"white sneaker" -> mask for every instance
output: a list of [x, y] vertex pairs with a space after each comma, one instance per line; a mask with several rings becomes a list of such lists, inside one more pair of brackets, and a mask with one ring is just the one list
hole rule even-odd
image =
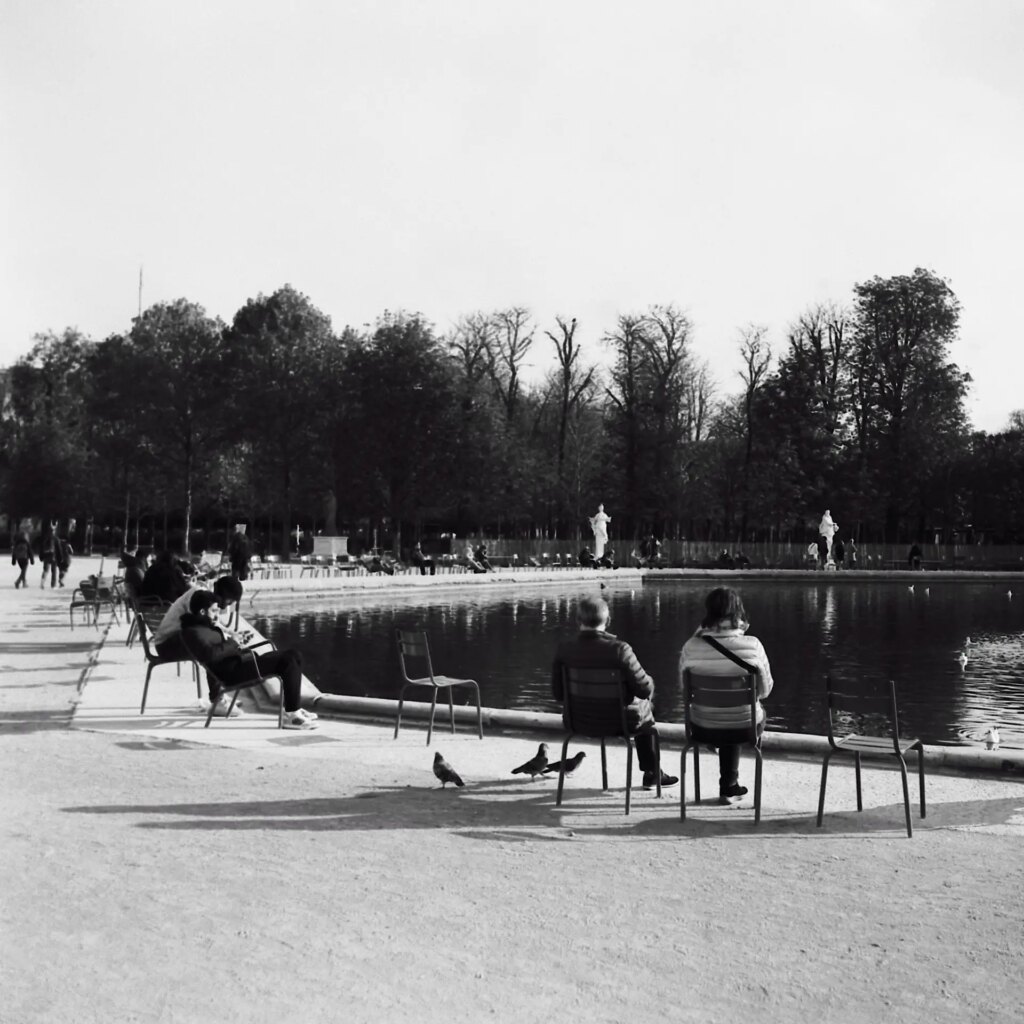
[[303, 716], [301, 711], [291, 712], [285, 712], [283, 718], [283, 728], [297, 730], [311, 730], [316, 728], [316, 724]]
[[221, 695], [218, 700], [216, 708], [214, 712], [214, 716], [236, 718], [241, 717], [244, 713], [241, 707], [236, 702], [229, 715], [228, 710], [231, 704], [231, 699], [226, 695]]
[[303, 716], [308, 721], [317, 721], [319, 717], [317, 713], [301, 708], [294, 713], [294, 714]]

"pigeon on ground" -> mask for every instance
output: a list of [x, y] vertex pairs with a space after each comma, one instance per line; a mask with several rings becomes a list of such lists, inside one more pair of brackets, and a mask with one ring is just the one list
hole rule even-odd
[[511, 774], [529, 774], [532, 780], [537, 775], [542, 773], [548, 762], [548, 757], [547, 755], [548, 747], [546, 743], [541, 743], [535, 756], [523, 764], [513, 769]]
[[[580, 751], [564, 762], [564, 774], [567, 776], [572, 774], [579, 766], [586, 755], [586, 751]], [[543, 774], [558, 774], [562, 768], [563, 762], [559, 761], [543, 767]]]
[[450, 782], [454, 783], [456, 787], [463, 787], [464, 783], [462, 779], [444, 758], [440, 752], [436, 752], [434, 757], [433, 768], [433, 772], [442, 784], [442, 788], [445, 788], [446, 783]]

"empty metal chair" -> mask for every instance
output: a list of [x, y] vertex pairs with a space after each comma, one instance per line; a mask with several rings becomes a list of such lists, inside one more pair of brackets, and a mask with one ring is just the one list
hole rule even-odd
[[[836, 754], [849, 754], [854, 757], [856, 781], [857, 810], [862, 812], [861, 757], [891, 757], [897, 760], [901, 773], [906, 825], [908, 837], [913, 835], [907, 768], [905, 758], [909, 751], [916, 749], [919, 779], [920, 813], [922, 820], [926, 815], [924, 757], [923, 743], [917, 738], [900, 738], [895, 683], [890, 681], [888, 694], [866, 696], [835, 690], [830, 676], [826, 676], [826, 689], [828, 712], [828, 739], [830, 747], [823, 759], [817, 818], [817, 826], [822, 825], [829, 760]], [[882, 716], [888, 736], [876, 736], [853, 733], [837, 739], [834, 730], [836, 713], [872, 714]]]
[[[479, 686], [475, 680], [451, 677], [434, 674], [426, 632], [420, 631], [407, 631], [397, 630], [396, 634], [403, 684], [400, 691], [394, 737], [398, 737], [406, 690], [413, 686], [430, 687], [433, 691], [426, 743], [430, 745], [439, 690], [447, 689], [450, 714], [451, 732], [455, 732], [454, 706], [452, 692], [455, 687], [463, 686], [472, 687], [476, 698], [478, 734], [482, 740], [482, 714]], [[420, 663], [425, 667], [426, 675], [421, 676], [410, 675], [407, 659]]]

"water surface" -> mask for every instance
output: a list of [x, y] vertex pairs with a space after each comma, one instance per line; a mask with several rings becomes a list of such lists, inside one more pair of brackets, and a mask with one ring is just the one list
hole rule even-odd
[[[740, 587], [751, 621], [750, 633], [759, 637], [766, 647], [776, 683], [766, 706], [769, 729], [818, 734], [825, 732], [824, 678], [827, 671], [867, 692], [896, 680], [904, 734], [918, 735], [928, 743], [957, 743], [980, 738], [987, 726], [998, 725], [1003, 746], [1024, 747], [1024, 592], [1009, 597], [1006, 583], [934, 582], [925, 575], [914, 586], [893, 582], [744, 581]], [[427, 629], [436, 671], [479, 680], [485, 706], [558, 711], [550, 695], [550, 660], [558, 640], [573, 633], [575, 598], [594, 587], [575, 582], [534, 588], [469, 588], [388, 595], [353, 595], [336, 599], [318, 598], [315, 609], [261, 600], [248, 612], [256, 625], [279, 645], [302, 649], [307, 674], [324, 692], [396, 698], [400, 684], [394, 629]], [[700, 621], [708, 585], [705, 581], [675, 581], [603, 590], [612, 610], [611, 630], [628, 641], [657, 683], [656, 706], [660, 720], [683, 720], [677, 666], [679, 649]], [[956, 656], [966, 648], [970, 660], [962, 670]]]

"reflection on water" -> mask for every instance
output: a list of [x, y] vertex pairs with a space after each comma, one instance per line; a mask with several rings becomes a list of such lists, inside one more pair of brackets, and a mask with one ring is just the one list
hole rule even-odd
[[[1003, 746], [1024, 747], [1024, 599], [1007, 596], [1006, 584], [930, 582], [928, 589], [887, 582], [745, 581], [740, 588], [752, 622], [750, 632], [763, 639], [777, 684], [767, 704], [770, 728], [807, 733], [825, 732], [823, 680], [826, 673], [867, 690], [896, 680], [903, 730], [933, 743], [959, 743], [967, 736], [980, 741], [990, 726], [998, 727]], [[550, 696], [550, 658], [558, 640], [574, 631], [574, 601], [585, 589], [572, 582], [561, 592], [550, 586], [533, 590], [497, 588], [457, 594], [359, 595], [322, 602], [317, 610], [297, 612], [295, 603], [261, 604], [253, 622], [280, 645], [300, 647], [308, 675], [326, 692], [396, 697], [399, 677], [393, 630], [423, 628], [429, 633], [436, 671], [479, 679], [485, 703], [496, 707], [558, 710]], [[630, 642], [657, 684], [656, 709], [663, 720], [682, 720], [677, 670], [678, 649], [700, 621], [707, 584], [693, 581], [604, 590], [613, 612], [612, 630]], [[956, 658], [963, 649], [969, 656], [963, 669]]]

